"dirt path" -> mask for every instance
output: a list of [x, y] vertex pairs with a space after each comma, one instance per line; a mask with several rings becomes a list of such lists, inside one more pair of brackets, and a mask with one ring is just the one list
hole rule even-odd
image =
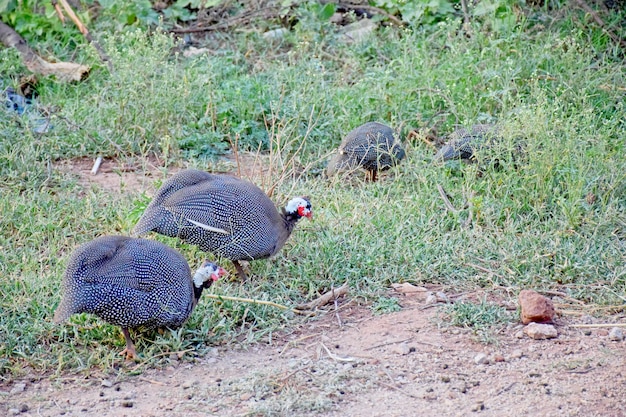
[[[516, 338], [519, 327], [513, 326], [497, 337], [497, 343], [486, 345], [474, 341], [471, 333], [462, 330], [438, 328], [435, 308], [423, 310], [409, 299], [403, 299], [401, 312], [375, 316], [366, 308], [349, 306], [341, 310], [341, 328], [335, 315], [330, 313], [318, 319], [311, 319], [288, 335], [277, 335], [271, 345], [258, 345], [242, 349], [216, 348], [214, 353], [194, 363], [183, 361], [161, 370], [149, 370], [138, 376], [128, 377], [121, 381], [104, 381], [99, 377], [55, 383], [45, 380], [39, 382], [21, 381], [2, 388], [0, 414], [28, 416], [255, 416], [259, 415], [384, 416], [464, 416], [468, 415], [497, 416], [626, 416], [626, 342], [610, 342], [604, 330], [593, 330], [590, 335], [560, 323], [558, 339], [543, 341]], [[486, 353], [492, 363], [476, 364], [474, 360], [478, 353]], [[19, 392], [21, 382], [26, 385], [23, 392]]]

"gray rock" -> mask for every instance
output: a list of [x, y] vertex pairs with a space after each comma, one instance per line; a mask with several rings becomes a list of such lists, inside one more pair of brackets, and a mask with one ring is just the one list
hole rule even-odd
[[113, 386], [113, 382], [107, 379], [105, 379], [101, 381], [101, 386], [109, 388]]
[[15, 383], [13, 387], [10, 392], [10, 394], [17, 394], [21, 393], [25, 391], [26, 385], [25, 383]]
[[477, 364], [489, 364], [490, 362], [490, 360], [488, 356], [487, 355], [483, 353], [478, 353], [474, 358], [474, 362]]
[[610, 331], [608, 336], [611, 341], [620, 341], [624, 340], [624, 335], [622, 329], [618, 327], [612, 327]]

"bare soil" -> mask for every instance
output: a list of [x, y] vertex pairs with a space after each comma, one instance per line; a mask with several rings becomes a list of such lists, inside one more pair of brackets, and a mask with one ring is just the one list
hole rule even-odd
[[[148, 369], [135, 376], [69, 375], [55, 379], [34, 375], [0, 386], [0, 415], [45, 416], [244, 416], [270, 415], [295, 416], [311, 415], [330, 416], [626, 416], [626, 342], [610, 341], [607, 328], [580, 329], [570, 325], [582, 321], [578, 316], [560, 316], [557, 322], [558, 338], [549, 340], [533, 340], [520, 334], [522, 325], [511, 325], [494, 334], [492, 344], [480, 343], [472, 331], [446, 326], [439, 307], [426, 308], [417, 297], [397, 295], [403, 308], [399, 312], [377, 315], [347, 298], [340, 300], [337, 310], [331, 304], [319, 316], [300, 319], [289, 331], [273, 335], [271, 343], [216, 347], [211, 354], [198, 358], [171, 358], [171, 365], [161, 369]], [[103, 164], [101, 175], [90, 175], [92, 160], [80, 165], [74, 160], [72, 167], [84, 166], [87, 178], [102, 180], [111, 169], [109, 187], [143, 187], [144, 180]], [[487, 355], [488, 363], [477, 364], [475, 358], [482, 353]], [[135, 363], [126, 363], [127, 370], [135, 367]]]
[[[570, 326], [570, 321], [559, 318], [557, 339], [535, 340], [517, 337], [522, 325], [510, 326], [495, 336], [494, 344], [479, 343], [471, 331], [442, 326], [437, 307], [425, 309], [415, 298], [400, 296], [403, 311], [374, 316], [369, 309], [343, 300], [336, 313], [332, 307], [319, 317], [308, 318], [288, 333], [275, 334], [270, 344], [214, 348], [212, 354], [196, 359], [173, 360], [165, 369], [149, 369], [138, 375], [109, 380], [102, 376], [83, 376], [57, 380], [30, 378], [2, 387], [0, 414], [30, 416], [249, 416], [264, 415], [375, 416], [462, 416], [474, 414], [488, 416], [626, 416], [626, 382], [625, 343], [610, 341], [605, 328], [584, 331]], [[489, 364], [477, 364], [474, 358], [482, 352], [488, 356]], [[21, 382], [26, 384], [23, 392], [15, 389]], [[136, 364], [126, 363], [128, 370]]]

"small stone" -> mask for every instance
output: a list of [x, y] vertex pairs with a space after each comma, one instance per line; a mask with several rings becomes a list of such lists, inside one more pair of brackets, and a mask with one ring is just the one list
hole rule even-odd
[[515, 338], [519, 339], [523, 339], [524, 337], [524, 331], [522, 330], [519, 331], [515, 333]]
[[590, 336], [592, 334], [592, 330], [590, 329], [583, 329], [582, 333], [586, 336]]
[[134, 402], [130, 401], [126, 400], [128, 401], [123, 401], [121, 402], [121, 406], [127, 408], [132, 408], [134, 404], [132, 403]]
[[442, 291], [438, 291], [435, 295], [437, 297], [437, 301], [440, 302], [445, 303], [449, 303], [450, 301], [449, 297], [443, 292]]
[[195, 383], [191, 381], [186, 381], [182, 384], [182, 388], [184, 389], [188, 389], [192, 387]]
[[525, 327], [524, 332], [530, 337], [535, 340], [539, 340], [546, 339], [556, 338], [558, 335], [556, 328], [554, 326], [547, 324], [541, 324], [532, 322]]
[[511, 353], [510, 357], [513, 359], [519, 359], [523, 357], [523, 352], [520, 350], [515, 350]]
[[483, 410], [484, 410], [485, 407], [483, 402], [479, 402], [475, 404], [474, 404], [471, 409], [472, 412], [477, 412]]
[[10, 415], [16, 415], [20, 414], [20, 410], [16, 408], [10, 408], [8, 411]]
[[101, 386], [109, 388], [113, 386], [113, 384], [110, 380], [106, 379], [105, 379], [101, 381]]
[[624, 340], [624, 335], [622, 329], [618, 327], [612, 327], [608, 335], [609, 339], [612, 341], [620, 341]]
[[400, 355], [406, 355], [410, 353], [410, 349], [407, 343], [400, 343], [394, 347], [394, 352]]
[[605, 329], [598, 329], [596, 332], [597, 335], [601, 337], [605, 337], [609, 335], [609, 331]]
[[17, 394], [21, 393], [25, 391], [26, 385], [25, 383], [15, 383], [13, 387], [10, 392], [10, 394]]
[[437, 303], [437, 297], [434, 293], [430, 292], [426, 295], [426, 297], [424, 303], [428, 305], [435, 304]]
[[478, 353], [474, 358], [474, 362], [477, 364], [489, 364], [490, 361], [488, 356], [487, 355], [483, 353]]
[[554, 306], [551, 300], [532, 290], [522, 290], [519, 295], [519, 301], [521, 309], [521, 319], [523, 324], [527, 324], [532, 322], [541, 323], [551, 323], [553, 320], [555, 312]]
[[441, 381], [445, 383], [449, 383], [451, 379], [450, 378], [449, 376], [445, 375], [441, 377]]
[[215, 357], [211, 357], [206, 360], [207, 365], [208, 364], [212, 364], [217, 363], [217, 358]]
[[503, 355], [499, 354], [495, 354], [493, 358], [494, 362], [505, 362], [505, 359]]
[[247, 401], [251, 399], [254, 395], [251, 393], [244, 393], [240, 396], [240, 400], [243, 401]]
[[23, 413], [27, 412], [29, 410], [29, 406], [27, 404], [23, 403], [24, 404], [20, 404], [19, 409], [20, 412]]

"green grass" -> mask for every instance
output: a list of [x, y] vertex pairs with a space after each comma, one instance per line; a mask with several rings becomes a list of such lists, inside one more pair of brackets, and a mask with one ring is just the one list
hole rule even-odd
[[[123, 363], [115, 354], [124, 346], [118, 329], [88, 315], [75, 316], [67, 326], [54, 326], [50, 319], [61, 297], [59, 286], [67, 259], [76, 246], [103, 234], [129, 234], [145, 201], [145, 196], [81, 188], [73, 175], [51, 168], [58, 159], [97, 155], [126, 158], [157, 154], [169, 165], [179, 164], [208, 169], [236, 140], [240, 148], [282, 155], [304, 170], [302, 177], [282, 179], [272, 198], [281, 205], [294, 195], [310, 195], [315, 219], [302, 221], [276, 259], [251, 263], [254, 278], [245, 283], [223, 281], [210, 290], [216, 294], [261, 299], [292, 306], [349, 281], [352, 296], [371, 304], [374, 311], [387, 312], [396, 307], [385, 295], [393, 282], [434, 283], [459, 290], [505, 286], [514, 288], [557, 289], [589, 304], [621, 305], [626, 294], [626, 121], [623, 96], [626, 83], [620, 52], [601, 32], [579, 27], [580, 20], [566, 19], [546, 29], [530, 21], [511, 32], [495, 36], [475, 26], [471, 38], [457, 31], [457, 22], [443, 23], [429, 30], [381, 28], [372, 39], [360, 44], [346, 45], [331, 26], [299, 25], [280, 45], [271, 45], [255, 34], [236, 35], [224, 48], [190, 59], [169, 52], [176, 42], [161, 33], [130, 30], [117, 35], [101, 35], [115, 66], [114, 74], [102, 67], [89, 47], [78, 48], [78, 60], [95, 66], [88, 80], [75, 84], [60, 84], [51, 79], [40, 80], [38, 103], [52, 114], [53, 129], [45, 135], [36, 134], [16, 116], [0, 108], [0, 379], [12, 379], [30, 369], [43, 373], [111, 371]], [[410, 130], [435, 125], [441, 135], [460, 125], [499, 120], [505, 132], [504, 146], [521, 137], [525, 155], [496, 169], [483, 164], [436, 166], [431, 163], [433, 151], [420, 140], [407, 141], [408, 158], [376, 184], [363, 182], [364, 176], [328, 181], [318, 175], [329, 152], [351, 128], [370, 120], [385, 122], [398, 129], [403, 139]], [[273, 307], [203, 299], [182, 330], [137, 336], [138, 351], [155, 367], [170, 361], [168, 353], [193, 349], [188, 355], [201, 354], [216, 343], [271, 341], [273, 332], [289, 326], [295, 317]], [[15, 52], [0, 49], [0, 73], [15, 77], [24, 71]], [[178, 248], [194, 268], [206, 254], [170, 238], [151, 236]], [[442, 185], [458, 212], [447, 211], [436, 187]]]

